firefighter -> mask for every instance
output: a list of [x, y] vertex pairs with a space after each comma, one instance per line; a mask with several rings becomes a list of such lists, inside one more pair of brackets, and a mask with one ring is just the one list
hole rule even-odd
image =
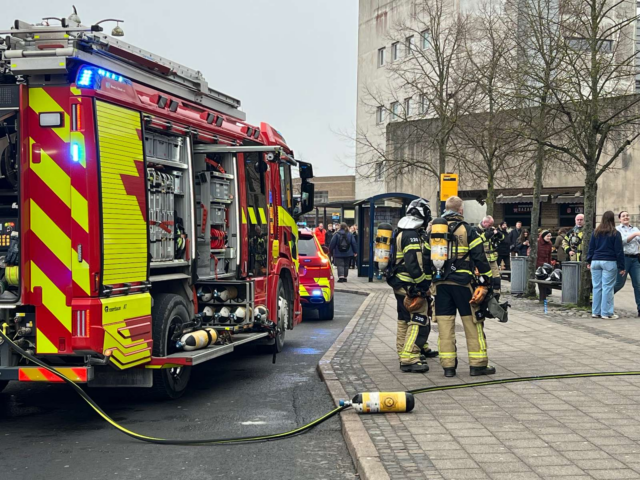
[[501, 276], [498, 264], [498, 245], [504, 238], [504, 234], [499, 230], [494, 227], [494, 220], [492, 216], [485, 216], [479, 226], [475, 227], [478, 234], [482, 238], [485, 255], [492, 271], [492, 281], [493, 291], [495, 294], [499, 294], [501, 289]]
[[428, 292], [431, 278], [425, 271], [423, 251], [426, 241], [424, 229], [431, 219], [431, 213], [428, 201], [421, 198], [411, 202], [404, 217], [400, 220], [392, 240], [392, 247], [387, 270], [387, 282], [393, 288], [397, 303], [397, 312], [398, 316], [396, 346], [402, 372], [423, 373], [429, 370], [426, 360], [426, 356], [436, 356], [437, 352], [430, 351], [428, 347], [428, 336], [430, 332], [430, 321], [429, 310], [432, 300]]
[[[475, 315], [488, 292], [491, 284], [492, 272], [483, 248], [483, 238], [463, 220], [463, 202], [459, 197], [453, 196], [446, 201], [443, 219], [434, 219], [430, 240], [435, 245], [428, 248], [429, 257], [428, 261], [429, 271], [438, 271], [434, 279], [435, 295], [435, 320], [439, 329], [439, 354], [445, 377], [455, 377], [458, 363], [455, 334], [455, 325], [456, 311], [460, 314], [464, 328], [467, 343], [471, 376], [495, 374], [495, 368], [488, 365], [486, 341], [482, 321], [484, 317]], [[436, 241], [440, 241], [447, 238], [448, 246], [441, 250], [437, 247], [447, 258], [442, 263], [436, 252]], [[473, 273], [477, 269], [477, 278]], [[443, 226], [445, 233], [440, 233]], [[473, 284], [477, 284], [475, 291]]]
[[582, 257], [582, 248], [584, 224], [584, 214], [578, 214], [575, 218], [575, 227], [567, 233], [562, 243], [562, 248], [569, 256], [569, 261], [581, 261]]

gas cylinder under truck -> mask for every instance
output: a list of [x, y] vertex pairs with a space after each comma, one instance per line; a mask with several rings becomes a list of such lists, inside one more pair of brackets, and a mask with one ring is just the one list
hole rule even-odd
[[[237, 345], [261, 339], [271, 352], [282, 350], [286, 332], [302, 320], [299, 292], [296, 218], [313, 209], [312, 165], [297, 160], [280, 132], [265, 123], [247, 124], [239, 100], [211, 88], [200, 72], [104, 34], [100, 25], [83, 26], [75, 13], [57, 26], [31, 24], [16, 20], [0, 39], [0, 328], [23, 349], [42, 359], [74, 381], [94, 387], [120, 386], [153, 388], [158, 395], [175, 398], [185, 391], [193, 366], [233, 351]], [[0, 391], [11, 381], [61, 381], [54, 374], [24, 361], [6, 342], [0, 345]], [[302, 178], [302, 194], [298, 200], [293, 194], [293, 169]], [[119, 25], [112, 33], [123, 36]]]

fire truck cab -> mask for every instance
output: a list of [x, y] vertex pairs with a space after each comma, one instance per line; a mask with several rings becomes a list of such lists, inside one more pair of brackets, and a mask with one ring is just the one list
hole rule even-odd
[[[257, 126], [247, 123], [239, 101], [209, 87], [201, 73], [102, 33], [100, 25], [86, 26], [65, 18], [60, 26], [34, 25], [17, 20], [0, 43], [0, 328], [13, 342], [74, 381], [96, 387], [132, 386], [153, 388], [159, 395], [176, 399], [185, 391], [193, 366], [233, 351], [237, 345], [261, 339], [279, 352], [284, 346], [285, 332], [301, 321], [296, 217], [313, 209], [312, 165], [297, 160], [280, 132], [264, 122]], [[0, 340], [0, 391], [11, 381], [61, 381], [56, 376], [18, 356], [9, 342]], [[291, 176], [296, 169], [302, 179], [302, 194], [294, 196]]]

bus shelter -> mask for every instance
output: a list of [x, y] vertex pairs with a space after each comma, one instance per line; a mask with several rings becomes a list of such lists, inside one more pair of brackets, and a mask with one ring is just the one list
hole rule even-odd
[[377, 229], [380, 224], [387, 223], [396, 228], [400, 219], [405, 215], [406, 208], [411, 202], [419, 197], [411, 194], [394, 192], [376, 195], [369, 198], [355, 202], [357, 222], [359, 228], [358, 245], [357, 269], [359, 277], [367, 277], [372, 283], [376, 270], [374, 259], [374, 246]]

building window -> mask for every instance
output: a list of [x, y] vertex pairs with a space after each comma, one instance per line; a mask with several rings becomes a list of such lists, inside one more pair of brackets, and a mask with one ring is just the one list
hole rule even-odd
[[406, 98], [404, 102], [405, 113], [405, 117], [409, 118], [412, 114], [412, 99], [410, 98]]
[[422, 47], [422, 49], [427, 49], [430, 45], [430, 34], [429, 30], [426, 30], [421, 33]]
[[377, 162], [375, 166], [375, 180], [378, 181], [382, 181], [383, 179], [384, 163], [382, 162]]
[[385, 52], [386, 48], [383, 47], [378, 50], [378, 67], [381, 67], [385, 65]]
[[399, 102], [393, 102], [391, 105], [391, 109], [392, 115], [391, 120], [394, 121], [398, 119], [399, 114], [400, 106]]
[[329, 192], [327, 191], [316, 191], [314, 194], [314, 203], [317, 204], [325, 204], [329, 203]]
[[[569, 48], [575, 51], [582, 51], [587, 52], [591, 50], [590, 43], [590, 39], [578, 37], [568, 37], [565, 39]], [[611, 53], [613, 49], [613, 41], [611, 40], [599, 39], [598, 42], [600, 45], [599, 51], [606, 53]]]
[[421, 115], [425, 115], [427, 113], [427, 109], [428, 105], [426, 96], [423, 94], [420, 95], [419, 112]]
[[379, 106], [378, 108], [377, 106], [376, 117], [376, 123], [379, 124], [383, 124], [385, 121], [385, 110], [383, 106]]
[[410, 55], [413, 51], [415, 45], [414, 42], [414, 36], [410, 36], [406, 38], [405, 46], [407, 54], [408, 55]]
[[392, 61], [395, 61], [399, 59], [400, 57], [400, 46], [399, 42], [396, 42], [392, 44]]

